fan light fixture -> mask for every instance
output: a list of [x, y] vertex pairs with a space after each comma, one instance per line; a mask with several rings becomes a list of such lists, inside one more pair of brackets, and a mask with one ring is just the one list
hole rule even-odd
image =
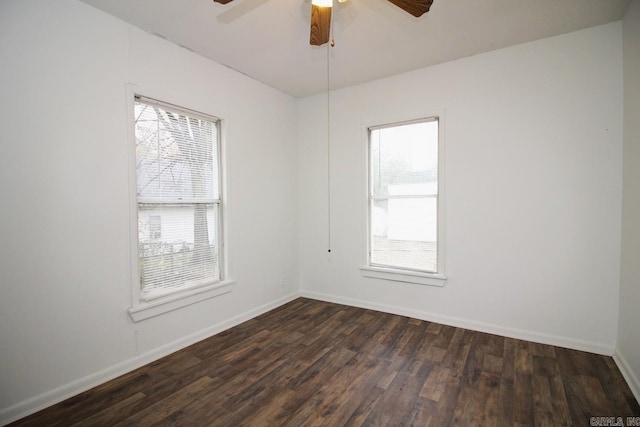
[[[322, 7], [332, 7], [333, 5], [333, 0], [312, 0], [311, 4], [315, 6]], [[348, 0], [338, 0], [339, 3], [343, 3], [344, 2]]]

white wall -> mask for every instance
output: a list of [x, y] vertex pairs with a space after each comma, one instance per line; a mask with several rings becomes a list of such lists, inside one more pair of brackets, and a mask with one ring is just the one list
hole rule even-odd
[[623, 20], [624, 36], [624, 142], [622, 228], [622, 249], [619, 329], [616, 358], [637, 399], [640, 400], [640, 264], [637, 259], [640, 252], [640, 84], [640, 0], [633, 0]]
[[[616, 343], [620, 252], [622, 140], [622, 28], [619, 22], [508, 48], [332, 92], [331, 114], [332, 253], [327, 254], [327, 198], [326, 94], [302, 99], [298, 110], [300, 189], [300, 282], [303, 295], [362, 306], [538, 341], [611, 354]], [[366, 126], [427, 116], [441, 114], [445, 133], [446, 259], [448, 282], [443, 288], [363, 278], [359, 270], [365, 259], [366, 225]]]
[[[505, 49], [334, 92], [332, 96], [332, 255], [327, 255], [325, 95], [297, 100], [137, 29], [74, 0], [0, 2], [0, 200], [0, 425], [284, 302], [300, 289], [307, 295], [371, 307], [514, 336], [607, 353], [615, 348], [620, 276], [622, 176], [622, 25], [618, 23]], [[222, 118], [225, 126], [230, 270], [237, 283], [232, 293], [134, 324], [125, 312], [131, 302], [126, 85]], [[365, 237], [365, 126], [435, 114], [442, 114], [445, 128], [447, 283], [444, 289], [361, 278]], [[636, 373], [640, 372], [637, 329], [637, 238], [624, 238], [619, 349]], [[638, 162], [637, 109], [638, 82], [626, 74], [625, 166]], [[637, 183], [630, 165], [625, 170], [624, 234], [637, 237]], [[638, 5], [625, 21], [626, 39], [637, 42]], [[627, 47], [626, 60], [638, 61]]]
[[[84, 4], [72, 0], [39, 1], [0, 1], [0, 200], [0, 288], [0, 424], [121, 373], [281, 303], [297, 293], [297, 191], [296, 100], [244, 76], [132, 27]], [[192, 109], [215, 115], [224, 119], [228, 203], [227, 228], [230, 271], [237, 284], [231, 293], [134, 324], [125, 311], [131, 306], [129, 204], [127, 83]]]

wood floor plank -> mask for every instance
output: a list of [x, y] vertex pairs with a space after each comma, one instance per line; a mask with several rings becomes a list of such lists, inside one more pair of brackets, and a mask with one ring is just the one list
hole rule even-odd
[[374, 387], [368, 392], [363, 400], [350, 417], [345, 424], [351, 426], [361, 426], [365, 425], [365, 422], [371, 412], [371, 409], [381, 397], [385, 390], [377, 386]]
[[433, 401], [421, 398], [417, 402], [415, 407], [416, 413], [412, 425], [417, 426], [428, 426], [432, 425], [433, 417], [436, 411], [435, 408], [437, 403]]
[[568, 406], [570, 411], [570, 417], [573, 423], [587, 424], [591, 416], [597, 416], [596, 412], [592, 412], [589, 407], [588, 401], [581, 384], [577, 375], [575, 376], [563, 376], [563, 383]]
[[525, 424], [532, 423], [534, 419], [533, 400], [532, 375], [525, 373], [516, 371], [514, 378], [513, 422], [519, 424]]
[[479, 379], [478, 384], [475, 394], [477, 409], [472, 413], [471, 425], [484, 426], [496, 426], [498, 421], [499, 381], [499, 374], [483, 371]]
[[422, 397], [436, 402], [440, 401], [446, 390], [447, 386], [453, 384], [454, 380], [452, 369], [439, 365], [432, 369], [420, 392], [420, 397]]
[[571, 418], [563, 382], [558, 370], [556, 375], [551, 376], [549, 379], [550, 398], [553, 406], [553, 417], [555, 424], [563, 426], [570, 425], [570, 420]]
[[248, 425], [264, 426], [271, 425], [281, 425], [290, 415], [289, 411], [286, 408], [288, 402], [297, 398], [295, 391], [285, 389], [278, 392], [279, 393], [274, 393], [270, 399], [266, 400], [260, 405], [256, 405], [256, 410], [243, 419], [243, 424]]
[[476, 408], [476, 392], [473, 388], [466, 385], [462, 385], [456, 402], [451, 425], [458, 426], [470, 426], [472, 421], [475, 410], [480, 410], [481, 408]]
[[500, 380], [498, 401], [497, 420], [497, 425], [501, 426], [513, 424], [514, 419], [513, 411], [514, 403], [514, 384], [513, 379], [505, 378], [503, 374]]
[[[359, 406], [363, 403], [365, 398], [374, 387], [377, 381], [384, 373], [387, 368], [386, 362], [378, 360], [370, 356], [361, 357], [360, 363], [350, 368], [349, 372], [345, 374], [340, 383], [344, 385], [344, 389], [338, 388], [336, 394], [336, 384], [332, 382], [328, 383], [323, 387], [329, 392], [327, 400], [319, 406], [324, 409], [322, 412], [327, 425], [343, 425], [355, 412]], [[350, 396], [346, 400], [344, 396]]]
[[[344, 375], [337, 376], [334, 381], [325, 382], [311, 397], [303, 402], [292, 415], [286, 424], [297, 425], [314, 425], [318, 423], [322, 425], [342, 425], [353, 413], [362, 402], [369, 390], [374, 387], [377, 380], [382, 374], [385, 369], [380, 360], [369, 356], [356, 355], [348, 360], [344, 366]], [[346, 395], [351, 396], [348, 400], [341, 397]], [[358, 381], [366, 376], [367, 381]]]
[[92, 415], [87, 418], [83, 418], [81, 421], [71, 425], [71, 427], [89, 427], [94, 426], [98, 427], [108, 425], [114, 425], [121, 420], [119, 415], [129, 410], [129, 407], [138, 402], [146, 397], [145, 393], [138, 392], [123, 400], [105, 408]]
[[556, 424], [558, 420], [554, 416], [554, 412], [553, 403], [551, 399], [550, 386], [548, 378], [542, 375], [532, 375], [532, 383], [534, 410], [534, 419], [536, 425], [548, 425], [550, 426]]
[[424, 383], [431, 369], [431, 365], [427, 363], [422, 363], [416, 373], [400, 372], [396, 375], [372, 410], [372, 415], [377, 421], [381, 421], [385, 425], [408, 425], [411, 412], [416, 403]]
[[278, 308], [16, 422], [12, 426], [97, 426], [101, 425], [210, 426], [346, 426], [405, 425], [428, 426], [473, 425], [491, 426], [532, 425], [588, 425], [590, 416], [640, 416], [640, 408], [612, 358], [608, 357], [457, 328], [405, 317], [331, 303], [300, 298]]
[[191, 402], [198, 394], [205, 393], [213, 387], [214, 382], [209, 376], [204, 376], [199, 379], [178, 390], [174, 393], [164, 399], [158, 401], [152, 405], [126, 419], [120, 423], [114, 424], [115, 426], [122, 425], [150, 425], [168, 417], [179, 409]]

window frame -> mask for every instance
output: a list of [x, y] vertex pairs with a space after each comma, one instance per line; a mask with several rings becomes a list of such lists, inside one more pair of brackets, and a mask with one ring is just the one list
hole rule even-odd
[[[447, 279], [445, 272], [445, 245], [444, 226], [445, 220], [444, 209], [444, 127], [443, 113], [424, 115], [415, 119], [391, 121], [385, 121], [381, 124], [366, 126], [366, 193], [365, 197], [366, 209], [366, 242], [364, 264], [360, 269], [363, 276], [366, 277], [401, 282], [437, 286], [444, 286]], [[372, 240], [372, 200], [377, 200], [381, 198], [373, 193], [372, 166], [372, 132], [376, 130], [412, 124], [438, 121], [438, 151], [437, 174], [438, 180], [436, 200], [437, 206], [436, 232], [437, 236], [436, 250], [437, 255], [436, 268], [435, 272], [422, 271], [404, 267], [375, 264], [371, 262]]]
[[[127, 90], [128, 122], [129, 183], [130, 203], [130, 270], [132, 293], [132, 301], [128, 313], [133, 321], [137, 322], [211, 298], [231, 292], [236, 282], [228, 279], [225, 218], [226, 207], [225, 198], [225, 178], [223, 136], [223, 120], [214, 115], [199, 112], [195, 109], [184, 107], [187, 103], [176, 100], [168, 96], [155, 96], [130, 85]], [[179, 288], [171, 292], [149, 298], [143, 295], [140, 282], [138, 243], [139, 245], [138, 224], [139, 204], [148, 202], [143, 198], [138, 198], [137, 191], [135, 116], [135, 111], [134, 107], [137, 100], [191, 116], [214, 122], [216, 126], [217, 137], [218, 197], [214, 202], [217, 206], [218, 211], [217, 226], [219, 251], [218, 267], [220, 271], [219, 278], [206, 280], [196, 285]], [[157, 204], [157, 200], [152, 203]]]

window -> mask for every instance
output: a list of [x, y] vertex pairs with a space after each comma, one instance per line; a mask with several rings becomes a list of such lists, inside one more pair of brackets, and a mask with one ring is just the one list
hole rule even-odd
[[[439, 167], [439, 118], [433, 117], [420, 120], [373, 127], [369, 128], [369, 135], [368, 258], [367, 266], [363, 271], [364, 275], [395, 280], [432, 284], [426, 278], [444, 278], [441, 239]], [[388, 276], [395, 272], [401, 275]], [[371, 274], [372, 270], [382, 274]]]
[[183, 291], [221, 282], [223, 277], [221, 222], [221, 178], [219, 132], [219, 120], [214, 118], [136, 95], [134, 103], [134, 120], [136, 184], [137, 192], [137, 253], [138, 257], [139, 301], [150, 301]]
[[157, 215], [149, 216], [148, 226], [149, 230], [149, 238], [152, 240], [157, 240], [161, 239], [161, 216]]

